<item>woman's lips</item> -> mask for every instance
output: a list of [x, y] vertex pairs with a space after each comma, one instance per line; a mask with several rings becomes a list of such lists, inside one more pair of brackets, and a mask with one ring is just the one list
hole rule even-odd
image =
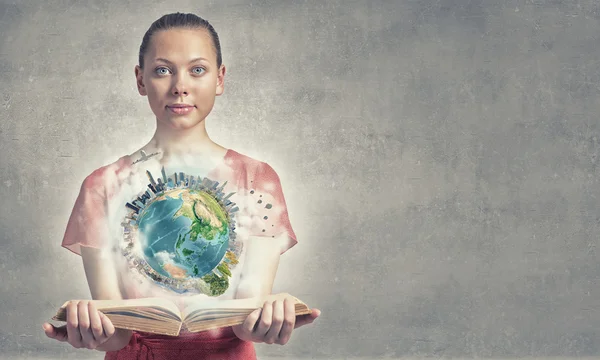
[[172, 112], [179, 115], [183, 115], [188, 114], [193, 110], [196, 108], [194, 106], [186, 105], [173, 105], [171, 106], [167, 106], [168, 109]]

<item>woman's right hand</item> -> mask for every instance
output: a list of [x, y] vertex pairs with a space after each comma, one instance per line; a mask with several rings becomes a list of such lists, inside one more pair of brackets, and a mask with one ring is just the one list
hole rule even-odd
[[109, 318], [97, 309], [91, 301], [70, 301], [66, 308], [67, 325], [56, 327], [48, 323], [43, 323], [43, 329], [48, 337], [63, 342], [67, 342], [75, 348], [80, 348], [95, 349], [102, 344], [109, 340], [115, 333], [115, 328]]

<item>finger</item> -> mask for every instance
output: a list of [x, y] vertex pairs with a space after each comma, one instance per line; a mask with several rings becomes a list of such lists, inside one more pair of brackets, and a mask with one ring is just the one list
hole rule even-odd
[[313, 323], [320, 315], [321, 311], [317, 309], [313, 309], [311, 314], [303, 315], [297, 317], [296, 320], [295, 328], [299, 328], [299, 327]]
[[67, 306], [67, 323], [66, 325], [68, 341], [73, 347], [78, 348], [82, 348], [82, 341], [80, 332], [78, 326], [79, 326], [78, 319], [78, 302], [70, 302]]
[[93, 303], [94, 302], [88, 302], [88, 308], [90, 323], [90, 328], [92, 335], [93, 339], [99, 344], [103, 343], [106, 339], [104, 333], [101, 319], [100, 314]]
[[283, 324], [284, 316], [284, 301], [280, 300], [276, 300], [273, 304], [272, 317], [271, 325], [269, 329], [265, 335], [265, 343], [269, 344], [273, 344], [277, 341]]
[[279, 334], [279, 339], [277, 343], [281, 345], [285, 345], [289, 340], [291, 338], [292, 332], [295, 327], [296, 318], [295, 311], [295, 301], [291, 299], [286, 298], [284, 302], [284, 321], [281, 330]]
[[67, 341], [67, 333], [66, 326], [56, 327], [48, 323], [44, 323], [43, 326], [44, 331], [47, 337], [63, 342]]
[[110, 338], [115, 332], [116, 331], [114, 326], [110, 319], [103, 313], [99, 312], [100, 317], [102, 323], [103, 331], [106, 337], [106, 339]]
[[81, 301], [78, 305], [78, 314], [79, 328], [82, 339], [81, 340], [83, 347], [90, 349], [94, 348], [95, 342], [90, 326], [90, 319], [88, 307], [89, 306], [87, 301]]
[[54, 328], [51, 324], [47, 323], [44, 323], [42, 326], [46, 336], [50, 338], [54, 338], [55, 336]]
[[262, 312], [262, 308], [259, 308], [250, 313], [246, 318], [243, 324], [242, 325], [242, 329], [249, 335], [251, 335], [256, 327]]
[[253, 334], [257, 337], [263, 339], [265, 335], [269, 329], [271, 325], [272, 318], [273, 304], [271, 301], [266, 301], [263, 306], [262, 311], [258, 325]]

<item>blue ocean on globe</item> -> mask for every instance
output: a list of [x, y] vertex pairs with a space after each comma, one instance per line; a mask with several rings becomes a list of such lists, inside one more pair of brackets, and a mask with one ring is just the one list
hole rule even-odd
[[205, 192], [201, 191], [192, 191], [185, 189], [177, 189], [168, 192], [155, 199], [143, 210], [138, 220], [138, 228], [141, 234], [143, 253], [148, 265], [165, 277], [179, 279], [198, 278], [210, 273], [223, 259], [229, 247], [229, 228], [226, 214], [213, 197]]

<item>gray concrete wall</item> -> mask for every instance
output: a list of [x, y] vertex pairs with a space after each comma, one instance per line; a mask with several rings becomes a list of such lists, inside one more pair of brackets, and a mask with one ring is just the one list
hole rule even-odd
[[154, 122], [145, 99], [136, 93], [133, 71], [141, 38], [151, 22], [166, 12], [193, 11], [210, 20], [219, 32], [227, 65], [226, 94], [220, 98], [207, 124], [216, 142], [272, 164], [280, 175], [299, 245], [283, 256], [275, 290], [289, 291], [324, 311], [312, 328], [299, 329], [286, 347], [258, 345], [259, 355], [295, 358], [482, 357], [600, 356], [600, 270], [598, 236], [600, 226], [599, 185], [600, 125], [599, 74], [600, 6], [595, 0], [566, 1], [424, 0], [400, 1], [152, 1], [142, 5], [134, 1], [0, 1], [0, 268], [0, 353], [26, 358], [45, 353], [56, 358], [101, 356], [48, 341], [40, 327], [67, 298], [89, 297], [80, 258], [58, 246], [82, 179], [96, 168], [138, 148], [152, 136]]

